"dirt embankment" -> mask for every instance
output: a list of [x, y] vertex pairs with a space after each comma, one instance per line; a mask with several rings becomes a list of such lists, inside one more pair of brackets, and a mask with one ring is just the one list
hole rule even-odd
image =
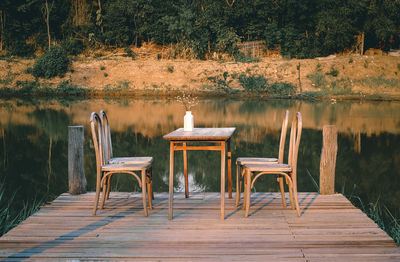
[[[225, 94], [231, 94], [244, 89], [238, 78], [242, 74], [248, 76], [261, 76], [267, 79], [268, 83], [281, 82], [289, 83], [295, 86], [298, 92], [307, 93], [308, 92], [319, 93], [320, 96], [335, 97], [373, 96], [396, 100], [400, 100], [400, 57], [392, 56], [367, 56], [351, 55], [302, 60], [277, 58], [263, 58], [258, 62], [247, 63], [230, 61], [206, 60], [157, 59], [157, 54], [147, 54], [133, 59], [116, 50], [106, 54], [76, 57], [72, 63], [70, 71], [62, 78], [57, 77], [49, 80], [39, 78], [40, 86], [57, 87], [63, 82], [71, 85], [90, 89], [99, 93], [126, 92], [142, 92], [159, 94], [184, 91]], [[27, 68], [33, 66], [34, 60], [13, 59], [13, 60], [0, 60], [0, 88], [19, 88], [25, 81], [35, 81], [34, 77], [26, 72]]]

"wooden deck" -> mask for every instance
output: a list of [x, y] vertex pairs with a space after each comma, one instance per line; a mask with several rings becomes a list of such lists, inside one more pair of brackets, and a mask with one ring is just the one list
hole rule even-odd
[[282, 208], [279, 193], [253, 193], [249, 219], [243, 218], [244, 210], [234, 208], [234, 199], [226, 199], [225, 221], [220, 220], [220, 198], [218, 193], [202, 193], [192, 194], [190, 199], [184, 199], [183, 193], [175, 194], [174, 209], [174, 220], [168, 221], [168, 193], [155, 194], [154, 209], [149, 211], [149, 217], [144, 217], [141, 205], [141, 194], [112, 193], [111, 198], [106, 204], [106, 209], [99, 211], [97, 216], [91, 216], [93, 193], [83, 195], [74, 196], [63, 194], [18, 226], [0, 238], [0, 260], [15, 261], [27, 259], [41, 261], [67, 260], [71, 261], [84, 260], [194, 261], [400, 261], [400, 250], [391, 238], [358, 209], [354, 208], [346, 198], [339, 194], [327, 196], [314, 193], [299, 193], [299, 200], [303, 215], [299, 218], [293, 210]]

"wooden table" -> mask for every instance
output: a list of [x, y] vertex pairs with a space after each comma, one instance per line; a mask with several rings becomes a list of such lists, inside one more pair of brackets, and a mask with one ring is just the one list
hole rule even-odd
[[[227, 154], [228, 162], [228, 186], [229, 198], [232, 198], [231, 160], [230, 139], [235, 130], [234, 126], [229, 128], [194, 128], [193, 131], [183, 131], [182, 127], [164, 136], [163, 138], [170, 141], [170, 163], [169, 186], [169, 208], [168, 217], [171, 221], [173, 217], [173, 186], [174, 164], [174, 151], [183, 151], [185, 182], [185, 194], [186, 198], [189, 197], [187, 162], [187, 150], [204, 150], [221, 151], [221, 219], [224, 219], [225, 182], [225, 159]], [[214, 145], [192, 145], [193, 142], [197, 143], [201, 143], [216, 144]], [[189, 141], [192, 144], [188, 145]]]

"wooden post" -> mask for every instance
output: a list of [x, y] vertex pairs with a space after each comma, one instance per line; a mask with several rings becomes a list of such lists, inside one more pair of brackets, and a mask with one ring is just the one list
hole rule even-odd
[[87, 183], [84, 172], [84, 161], [83, 163], [84, 153], [83, 147], [84, 145], [84, 131], [83, 126], [68, 126], [68, 134], [69, 138], [68, 143], [68, 169], [69, 189], [69, 193], [74, 195], [79, 194], [86, 193], [86, 187]]
[[337, 127], [334, 125], [328, 125], [323, 127], [323, 145], [321, 154], [320, 171], [320, 194], [334, 194], [335, 175], [335, 171], [337, 151], [338, 150], [337, 145]]

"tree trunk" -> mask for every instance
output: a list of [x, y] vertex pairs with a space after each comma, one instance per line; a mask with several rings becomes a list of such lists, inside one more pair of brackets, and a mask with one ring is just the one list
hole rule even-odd
[[360, 55], [362, 56], [364, 52], [364, 38], [365, 40], [364, 32], [362, 32], [361, 36], [361, 40]]
[[[102, 13], [101, 0], [98, 0], [99, 11], [100, 19], [103, 19], [101, 17]], [[100, 24], [100, 28], [102, 33], [103, 33], [103, 24], [101, 20]]]
[[4, 50], [3, 49], [3, 45], [5, 40], [5, 31], [4, 33], [5, 27], [5, 22], [6, 14], [4, 10], [0, 10], [0, 31], [1, 29], [0, 36], [0, 51]]
[[45, 17], [47, 29], [48, 41], [48, 47], [49, 49], [51, 48], [51, 44], [50, 27], [49, 22], [50, 12], [48, 4], [48, 1], [46, 0], [45, 4], [46, 12], [46, 19]]

